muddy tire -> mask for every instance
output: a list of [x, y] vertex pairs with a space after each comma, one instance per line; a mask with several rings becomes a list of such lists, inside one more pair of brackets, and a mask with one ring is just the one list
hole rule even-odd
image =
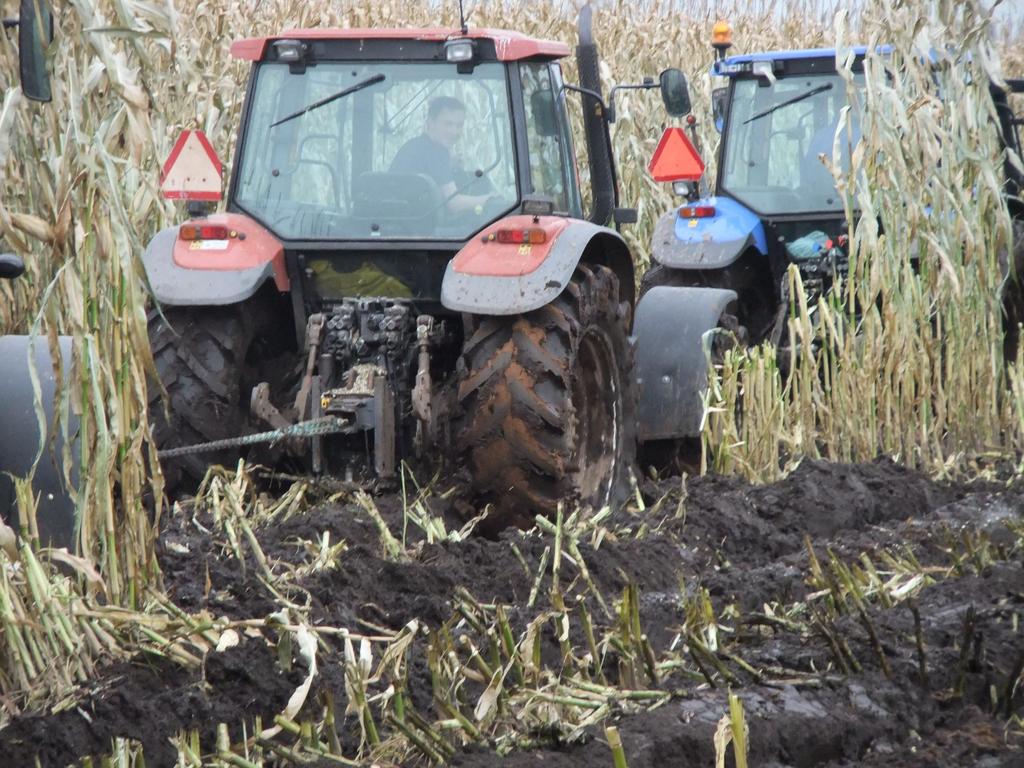
[[581, 264], [564, 292], [550, 304], [521, 316], [480, 318], [467, 339], [459, 366], [458, 398], [461, 411], [453, 432], [478, 501], [492, 505], [485, 527], [491, 531], [510, 526], [530, 527], [538, 514], [554, 516], [560, 500], [570, 512], [578, 502], [595, 509], [622, 501], [629, 491], [636, 450], [636, 395], [632, 349], [628, 340], [629, 305], [619, 302], [618, 278], [608, 267]]
[[[221, 307], [166, 307], [162, 316], [154, 310], [149, 317], [148, 330], [156, 370], [169, 398], [165, 405], [160, 388], [153, 382], [150, 386], [149, 413], [155, 441], [160, 450], [239, 436], [248, 426], [248, 400], [246, 357], [253, 341], [252, 323], [243, 304]], [[213, 463], [232, 468], [241, 455], [241, 449], [189, 455], [162, 461], [168, 493], [194, 489]]]
[[700, 278], [699, 274], [683, 270], [670, 268], [660, 264], [654, 264], [641, 276], [638, 301], [652, 288], [661, 286], [674, 287], [702, 287], [706, 284]]

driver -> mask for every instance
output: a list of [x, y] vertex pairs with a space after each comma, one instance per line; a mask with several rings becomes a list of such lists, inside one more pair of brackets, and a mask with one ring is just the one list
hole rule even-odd
[[452, 97], [442, 96], [431, 100], [428, 106], [428, 114], [423, 133], [406, 142], [397, 153], [389, 170], [393, 173], [422, 174], [434, 179], [451, 214], [471, 210], [479, 214], [493, 195], [468, 195], [457, 191], [455, 166], [453, 160], [452, 149], [461, 136], [465, 120], [465, 107], [461, 101]]

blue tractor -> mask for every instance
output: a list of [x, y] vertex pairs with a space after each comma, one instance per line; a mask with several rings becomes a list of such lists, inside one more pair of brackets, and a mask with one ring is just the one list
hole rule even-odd
[[[719, 53], [711, 74], [728, 79], [727, 85], [712, 92], [713, 114], [721, 139], [712, 191], [693, 175], [674, 183], [675, 193], [684, 195], [683, 205], [659, 218], [650, 247], [652, 266], [643, 277], [634, 333], [639, 340], [637, 370], [641, 386], [639, 435], [643, 441], [674, 440], [699, 436], [703, 411], [702, 396], [707, 386], [707, 358], [702, 341], [718, 328], [731, 331], [728, 343], [753, 344], [769, 341], [784, 348], [789, 301], [787, 269], [796, 264], [811, 302], [828, 290], [835, 276], [845, 273], [847, 265], [847, 225], [843, 203], [825, 159], [832, 160], [834, 140], [840, 145], [840, 162], [847, 163], [860, 134], [855, 110], [842, 110], [849, 102], [847, 83], [837, 70], [835, 49], [800, 50], [724, 56], [732, 34], [719, 23], [712, 43]], [[993, 85], [992, 94], [999, 113], [1003, 141], [1020, 155], [1020, 119], [1011, 108], [1007, 90]], [[1006, 191], [1019, 233], [1024, 216], [1021, 203], [1022, 173], [1007, 159]], [[1016, 301], [1006, 298], [1007, 328], [1013, 334], [1023, 316]], [[865, 49], [855, 49], [854, 81], [862, 77]], [[1024, 93], [1024, 79], [1009, 82], [1009, 93]], [[665, 324], [665, 311], [671, 312], [678, 322]]]

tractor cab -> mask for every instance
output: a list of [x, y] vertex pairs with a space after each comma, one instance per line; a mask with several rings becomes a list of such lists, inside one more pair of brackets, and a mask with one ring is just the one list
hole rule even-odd
[[[859, 140], [864, 47], [856, 47], [854, 53], [852, 88], [835, 70], [836, 50], [826, 49], [751, 54], [720, 59], [712, 66], [712, 75], [728, 77], [729, 84], [712, 92], [714, 122], [722, 137], [716, 186], [717, 194], [729, 196], [772, 223], [790, 218], [827, 217], [844, 210], [829, 165], [837, 159], [841, 171], [848, 170], [851, 152]], [[1023, 80], [1009, 79], [1006, 88], [993, 83], [990, 89], [999, 120], [1000, 133], [1005, 147], [1020, 156], [1020, 117], [1016, 114], [1013, 99], [1024, 92]], [[1005, 168], [1008, 198], [1019, 206], [1022, 174], [1007, 153]]]
[[764, 55], [733, 57], [717, 63], [713, 71], [730, 78], [729, 86], [716, 94], [716, 124], [721, 126], [723, 145], [716, 192], [731, 197], [764, 219], [830, 217], [843, 213], [843, 202], [836, 191], [834, 179], [822, 156], [831, 162], [834, 141], [839, 141], [841, 163], [848, 164], [850, 147], [856, 143], [860, 134], [856, 108], [843, 115], [843, 108], [851, 104], [846, 83], [835, 71], [835, 51], [802, 51], [775, 57]]
[[294, 30], [279, 37], [242, 40], [232, 46], [233, 55], [254, 62], [227, 207], [256, 221], [295, 255], [300, 285], [314, 301], [381, 295], [437, 304], [445, 268], [454, 253], [486, 226], [520, 209], [524, 198], [540, 199], [545, 213], [582, 219], [583, 208], [558, 59], [570, 53], [565, 44], [534, 40], [512, 32], [474, 29], [461, 36], [450, 30]]
[[550, 196], [554, 210], [580, 217], [582, 209], [569, 130], [556, 99], [564, 97], [557, 59], [569, 53], [567, 46], [482, 30], [458, 40], [422, 33], [414, 37], [407, 31], [347, 30], [327, 40], [320, 31], [290, 33], [282, 39], [240, 41], [231, 48], [236, 56], [257, 57], [230, 203], [254, 216], [283, 240], [385, 241], [404, 240], [460, 242], [517, 206], [524, 193]]
[[774, 325], [779, 288], [789, 264], [797, 263], [805, 274], [805, 284], [813, 292], [837, 257], [842, 261], [847, 229], [843, 199], [837, 191], [832, 166], [834, 158], [845, 168], [860, 135], [857, 100], [865, 49], [856, 49], [852, 85], [836, 71], [836, 50], [820, 49], [720, 57], [713, 66], [712, 75], [728, 78], [728, 84], [713, 91], [713, 118], [722, 136], [712, 196], [701, 196], [702, 179], [692, 178], [674, 186], [685, 198], [683, 205], [660, 219], [651, 248], [654, 262], [682, 273], [674, 275], [676, 284], [726, 287], [739, 292], [744, 326], [755, 341], [765, 338]]
[[[722, 136], [715, 190], [723, 212], [749, 222], [754, 247], [767, 257], [770, 271], [776, 284], [790, 263], [798, 263], [812, 293], [820, 280], [823, 260], [834, 261], [846, 240], [845, 202], [838, 192], [832, 165], [837, 161], [840, 172], [848, 169], [852, 150], [860, 138], [858, 84], [863, 81], [862, 64], [865, 49], [855, 49], [852, 87], [836, 70], [836, 51], [824, 49], [735, 56], [716, 61], [712, 73], [729, 78], [729, 85], [714, 92], [714, 117]], [[711, 223], [698, 220], [696, 228], [685, 222], [688, 235], [695, 236]]]

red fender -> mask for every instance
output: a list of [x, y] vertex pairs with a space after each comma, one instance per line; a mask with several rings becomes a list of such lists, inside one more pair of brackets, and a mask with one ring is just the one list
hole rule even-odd
[[[190, 270], [204, 270], [225, 272], [245, 270], [271, 263], [273, 272], [273, 278], [278, 290], [284, 292], [290, 290], [290, 282], [286, 271], [283, 245], [267, 230], [248, 216], [235, 213], [219, 213], [200, 219], [187, 222], [181, 226], [173, 248], [173, 261], [176, 266]], [[181, 229], [190, 226], [223, 226], [228, 236], [224, 239], [184, 240], [181, 236]]]
[[512, 215], [497, 221], [465, 244], [449, 263], [442, 283], [441, 302], [449, 310], [484, 315], [507, 315], [530, 312], [552, 301], [568, 285], [580, 261], [610, 266], [619, 278], [622, 299], [632, 304], [634, 276], [632, 262], [628, 248], [617, 232], [583, 220], [552, 216]]
[[[558, 237], [569, 224], [569, 220], [563, 217], [518, 215], [512, 215], [499, 220], [485, 229], [462, 248], [452, 261], [452, 269], [457, 273], [471, 275], [506, 277], [527, 275], [538, 269], [548, 256]], [[541, 230], [544, 234], [544, 243], [504, 243], [497, 240], [499, 230], [524, 232], [530, 230]]]

